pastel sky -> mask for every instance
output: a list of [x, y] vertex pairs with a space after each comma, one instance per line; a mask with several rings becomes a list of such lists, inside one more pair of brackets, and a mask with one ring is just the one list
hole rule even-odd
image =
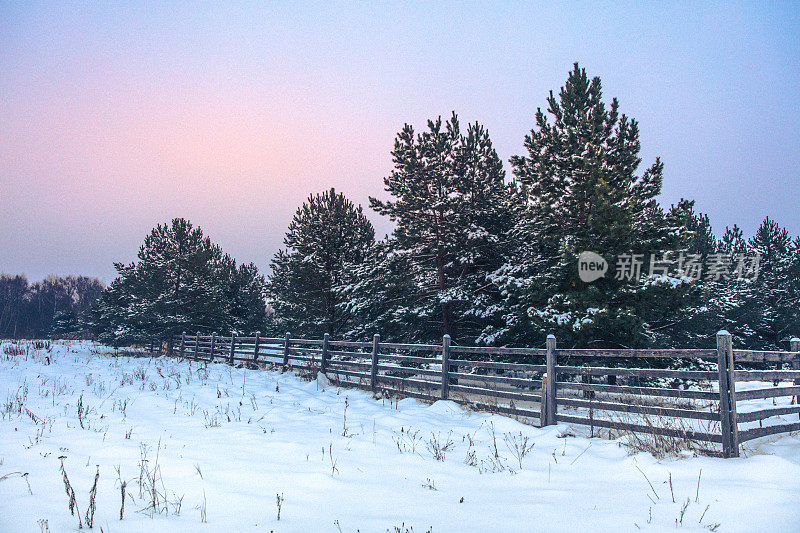
[[[335, 186], [359, 204], [382, 192], [382, 178], [390, 172], [393, 138], [406, 122], [422, 128], [426, 119], [457, 111], [463, 123], [477, 120], [486, 126], [503, 161], [522, 152], [522, 143], [549, 91], [562, 86], [574, 60], [602, 79], [607, 100], [618, 96], [622, 111], [639, 120], [645, 166], [661, 155], [666, 167], [662, 203], [668, 205], [683, 197], [696, 199], [699, 211], [707, 212], [717, 233], [736, 222], [750, 235], [767, 214], [800, 235], [800, 10], [798, 2], [637, 2], [633, 3], [399, 2], [364, 3], [302, 2], [157, 2], [39, 3], [0, 1], [0, 272], [25, 273], [32, 282], [49, 274], [81, 273], [112, 281], [114, 261], [132, 261], [144, 237], [155, 224], [180, 216], [189, 218], [239, 261], [252, 261], [266, 271], [296, 208], [310, 194]], [[387, 221], [369, 211], [380, 237], [392, 229]]]

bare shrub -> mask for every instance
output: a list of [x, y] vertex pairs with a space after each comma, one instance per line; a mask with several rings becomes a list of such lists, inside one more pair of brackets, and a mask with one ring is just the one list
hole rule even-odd
[[283, 503], [284, 501], [284, 497], [283, 493], [279, 494], [276, 494], [277, 517], [277, 520], [280, 521], [281, 512]]
[[512, 434], [508, 433], [504, 434], [504, 441], [507, 447], [514, 457], [517, 459], [520, 469], [522, 469], [522, 460], [533, 448], [536, 442], [529, 441], [529, 436], [523, 436], [522, 431], [518, 434]]
[[430, 438], [425, 443], [426, 449], [431, 453], [435, 460], [440, 461], [444, 461], [446, 456], [446, 452], [453, 447], [454, 443], [451, 437], [452, 435], [452, 431], [447, 434], [446, 439], [441, 439], [441, 436], [437, 436], [432, 433]]
[[65, 490], [68, 497], [69, 508], [70, 512], [74, 517], [77, 513], [78, 523], [78, 528], [82, 530], [82, 523], [79, 509], [78, 508], [74, 489], [72, 487], [68, 478], [64, 465], [64, 460], [67, 456], [60, 456], [62, 477], [65, 486]]
[[[648, 431], [617, 430], [624, 439], [622, 444], [632, 453], [647, 452], [659, 459], [669, 456], [678, 456], [687, 451], [696, 454], [708, 453], [708, 451], [699, 440], [692, 438], [693, 429], [682, 418], [673, 418], [641, 414], [635, 420], [628, 414], [616, 417], [619, 421], [629, 423], [638, 423], [646, 427]], [[664, 429], [675, 431], [680, 436], [669, 436], [662, 433]]]

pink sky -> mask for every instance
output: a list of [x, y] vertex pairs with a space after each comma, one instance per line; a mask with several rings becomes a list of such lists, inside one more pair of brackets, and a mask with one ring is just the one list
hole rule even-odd
[[[26, 273], [32, 282], [50, 273], [81, 273], [113, 280], [113, 261], [130, 261], [152, 226], [178, 216], [189, 218], [239, 261], [253, 261], [265, 272], [295, 210], [308, 195], [335, 186], [359, 204], [383, 192], [382, 178], [390, 172], [393, 138], [406, 122], [423, 129], [425, 120], [457, 110], [463, 123], [477, 120], [486, 126], [503, 161], [523, 151], [523, 139], [550, 90], [558, 90], [575, 60], [603, 79], [605, 98], [620, 97], [622, 111], [640, 120], [644, 166], [660, 155], [665, 163], [664, 205], [684, 197], [697, 199], [698, 210], [709, 213], [717, 234], [736, 222], [750, 234], [767, 214], [796, 234], [800, 233], [797, 199], [800, 195], [800, 111], [796, 103], [800, 88], [800, 14], [796, 4], [601, 4], [577, 2], [544, 7], [506, 2], [273, 3], [257, 4], [187, 2], [75, 4], [25, 3], [0, 5], [0, 272]], [[391, 229], [389, 223], [367, 209], [380, 237]]]

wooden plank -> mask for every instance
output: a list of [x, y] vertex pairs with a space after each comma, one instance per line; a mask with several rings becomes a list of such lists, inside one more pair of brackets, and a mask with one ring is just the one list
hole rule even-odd
[[371, 368], [371, 363], [364, 362], [346, 361], [332, 359], [327, 363], [334, 366], [341, 366], [353, 368]]
[[716, 357], [716, 351], [711, 349], [602, 349], [558, 349], [558, 356], [575, 357], [602, 357], [625, 358], [701, 358], [712, 359]]
[[556, 384], [557, 378], [556, 369], [556, 338], [553, 334], [547, 336], [546, 344], [547, 352], [546, 357], [547, 379], [544, 385], [544, 397], [545, 409], [543, 415], [543, 425], [552, 425], [557, 423], [557, 388]]
[[538, 411], [526, 409], [521, 409], [514, 407], [500, 406], [483, 403], [474, 402], [467, 399], [453, 398], [453, 401], [466, 406], [475, 411], [482, 411], [506, 414], [519, 417], [528, 418], [534, 418], [539, 419], [542, 414]]
[[371, 348], [372, 344], [368, 342], [343, 341], [342, 341], [329, 340], [330, 346], [347, 347], [352, 348], [359, 348], [367, 350]]
[[437, 377], [441, 377], [441, 372], [437, 370], [420, 369], [404, 367], [400, 367], [387, 365], [382, 365], [378, 364], [376, 368], [380, 371], [389, 372], [397, 372], [409, 374], [414, 375]]
[[290, 353], [312, 354], [321, 356], [323, 352], [322, 348], [309, 347], [303, 346], [290, 346]]
[[256, 332], [256, 335], [254, 340], [253, 353], [253, 360], [254, 362], [258, 360], [260, 339], [260, 332]]
[[529, 394], [505, 390], [489, 389], [477, 387], [452, 384], [450, 388], [452, 392], [461, 392], [467, 394], [472, 394], [480, 396], [485, 396], [498, 397], [506, 399], [532, 402], [537, 403], [541, 402], [541, 394]]
[[714, 392], [651, 387], [623, 386], [619, 385], [589, 384], [560, 381], [557, 386], [562, 389], [581, 390], [592, 390], [602, 392], [621, 394], [625, 394], [693, 399], [715, 400], [719, 400], [719, 395]]
[[[353, 357], [360, 358], [371, 357], [371, 352], [357, 352], [345, 351], [333, 350], [329, 349], [328, 353], [333, 356]], [[371, 351], [371, 345], [370, 348]]]
[[546, 349], [528, 348], [504, 347], [472, 347], [453, 345], [451, 347], [452, 353], [482, 354], [487, 355], [514, 355], [537, 356], [543, 357], [546, 356]]
[[745, 442], [756, 438], [781, 433], [785, 433], [797, 431], [800, 431], [800, 422], [794, 422], [792, 423], [768, 426], [750, 429], [739, 432], [739, 438], [740, 442]]
[[527, 387], [538, 384], [538, 379], [537, 381], [530, 379], [487, 375], [471, 374], [452, 372], [449, 375], [461, 379], [467, 379], [477, 381], [482, 381], [486, 383], [500, 383], [519, 386], [523, 387]]
[[800, 413], [800, 405], [791, 405], [793, 406], [776, 407], [746, 412], [738, 412], [737, 415], [739, 423], [749, 422], [763, 420], [770, 417], [788, 414]]
[[[379, 385], [378, 390], [387, 393], [403, 397], [410, 397], [432, 402], [437, 400], [438, 398], [429, 394], [412, 390], [404, 390], [396, 389], [382, 385]], [[351, 387], [370, 392], [374, 392], [369, 384], [364, 384], [345, 380], [333, 379], [336, 384], [340, 386]]]
[[329, 332], [324, 333], [322, 348], [321, 353], [321, 370], [324, 374], [326, 368], [327, 360], [329, 357]]
[[572, 366], [557, 366], [555, 371], [559, 374], [584, 375], [607, 375], [630, 376], [661, 378], [686, 379], [705, 380], [716, 380], [719, 374], [714, 371], [693, 371], [662, 369], [634, 368], [596, 367]]
[[449, 382], [449, 368], [450, 346], [451, 340], [450, 335], [446, 334], [443, 337], [442, 355], [441, 374], [441, 398], [445, 400], [448, 398]]
[[514, 371], [542, 373], [546, 371], [546, 365], [521, 364], [489, 361], [481, 361], [454, 359], [450, 358], [450, 364], [453, 366], [472, 368], [495, 369], [510, 370]]
[[393, 349], [397, 350], [418, 351], [424, 351], [439, 352], [442, 346], [438, 345], [414, 344], [393, 343], [382, 343], [382, 348], [391, 350]]
[[686, 431], [672, 428], [666, 428], [601, 419], [592, 419], [559, 413], [559, 420], [562, 422], [612, 429], [623, 430], [688, 439], [697, 441], [721, 443], [721, 436], [717, 434], [712, 434], [687, 430]]
[[295, 344], [314, 346], [322, 346], [324, 341], [325, 340], [319, 339], [308, 339], [294, 338], [290, 341]]
[[719, 331], [716, 338], [717, 344], [719, 383], [719, 410], [721, 434], [724, 458], [739, 456], [737, 433], [738, 429], [735, 404], [736, 400], [733, 361], [732, 336], [726, 331]]
[[800, 379], [800, 370], [734, 370], [735, 378], [737, 382], [742, 381], [763, 381], [784, 380], [786, 381], [795, 379]]
[[[433, 363], [440, 363], [440, 359], [436, 358], [427, 358], [412, 356], [404, 356], [392, 354], [382, 354], [379, 356], [383, 359], [392, 361], [407, 362], [426, 364]], [[382, 349], [386, 345], [381, 344]]]
[[798, 352], [768, 351], [742, 350], [733, 350], [735, 360], [738, 362], [792, 362], [798, 358]]
[[284, 341], [283, 350], [283, 359], [284, 365], [286, 368], [289, 364], [289, 359], [290, 333], [286, 332]]
[[380, 335], [376, 333], [373, 337], [372, 351], [371, 356], [370, 384], [373, 391], [375, 390], [378, 382], [377, 379], [377, 371], [379, 354], [380, 346]]
[[431, 381], [419, 380], [382, 375], [376, 375], [376, 382], [389, 383], [401, 383], [404, 387], [408, 385], [420, 387], [428, 387], [437, 389], [440, 389], [440, 383], [435, 381]]
[[786, 396], [795, 396], [800, 394], [800, 386], [790, 386], [788, 387], [776, 387], [756, 389], [750, 389], [736, 392], [736, 401], [754, 399], [762, 399]]
[[370, 374], [366, 372], [360, 372], [348, 370], [338, 369], [333, 369], [329, 368], [325, 375], [333, 374], [336, 375], [342, 375], [352, 377], [358, 377], [367, 380], [370, 378]]
[[653, 414], [653, 415], [706, 420], [718, 420], [720, 415], [716, 412], [684, 409], [656, 406], [650, 406], [637, 404], [601, 401], [583, 399], [563, 398], [558, 399], [560, 405], [592, 409], [596, 410], [643, 414]]

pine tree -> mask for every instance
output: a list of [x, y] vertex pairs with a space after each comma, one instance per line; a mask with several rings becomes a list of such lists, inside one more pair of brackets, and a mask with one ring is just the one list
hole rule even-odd
[[424, 340], [422, 333], [411, 326], [420, 324], [419, 307], [406, 305], [410, 300], [410, 295], [416, 294], [417, 290], [415, 279], [421, 274], [416, 271], [417, 266], [408, 253], [397, 253], [398, 245], [393, 239], [385, 239], [374, 244], [363, 262], [346, 264], [341, 282], [335, 287], [342, 311], [352, 317], [349, 328], [341, 333], [343, 337], [359, 340], [367, 339], [378, 332], [384, 341], [401, 342], [420, 342]]
[[796, 275], [800, 258], [796, 241], [792, 240], [787, 230], [767, 216], [748, 243], [751, 253], [758, 254], [759, 266], [757, 275], [753, 281], [747, 284], [746, 300], [735, 315], [750, 328], [748, 344], [763, 349], [787, 349], [786, 341], [800, 329], [800, 311], [798, 297], [800, 290], [800, 281]]
[[318, 337], [325, 333], [340, 335], [351, 327], [351, 315], [339, 305], [339, 297], [334, 288], [341, 282], [346, 265], [357, 265], [364, 260], [374, 242], [374, 229], [363, 213], [361, 206], [357, 207], [342, 194], [331, 190], [310, 197], [296, 212], [284, 240], [285, 250], [280, 250], [273, 259], [268, 288], [268, 295], [275, 312], [272, 318], [272, 327], [276, 332], [291, 331], [294, 335]]
[[[462, 342], [474, 342], [485, 327], [484, 310], [490, 306], [497, 289], [487, 280], [487, 274], [497, 268], [502, 260], [503, 237], [508, 221], [506, 206], [508, 190], [504, 183], [504, 171], [485, 128], [478, 123], [470, 124], [465, 134], [461, 132], [458, 116], [454, 113], [444, 124], [441, 118], [428, 121], [427, 129], [418, 135], [408, 123], [398, 134], [392, 151], [394, 170], [384, 179], [385, 189], [393, 198], [387, 201], [370, 198], [371, 207], [397, 224], [391, 239], [392, 253], [407, 262], [413, 286], [394, 306], [413, 322], [402, 324], [417, 340], [432, 341], [447, 333]], [[392, 264], [385, 264], [377, 273], [393, 269]]]
[[[600, 78], [589, 78], [576, 62], [557, 98], [551, 91], [547, 111], [537, 110], [535, 127], [525, 139], [526, 155], [511, 158], [521, 203], [518, 207], [517, 223], [510, 234], [517, 251], [493, 276], [505, 297], [506, 328], [498, 333], [499, 342], [540, 345], [546, 333], [554, 333], [569, 346], [645, 346], [655, 342], [661, 327], [668, 327], [687, 289], [666, 278], [614, 279], [615, 256], [641, 254], [645, 267], [650, 254], [674, 249], [681, 239], [679, 230], [655, 200], [661, 189], [663, 165], [659, 159], [638, 175], [640, 143], [637, 122], [620, 113], [618, 101], [613, 99], [608, 109], [603, 101]], [[587, 284], [578, 277], [577, 256], [582, 251], [595, 251], [610, 261], [610, 272], [603, 278]]]
[[177, 218], [169, 224], [159, 225], [151, 231], [140, 248], [137, 262], [129, 264], [116, 263], [117, 277], [103, 294], [88, 323], [102, 340], [117, 345], [122, 345], [159, 339], [171, 343], [172, 337], [184, 331], [225, 332], [249, 333], [265, 321], [264, 280], [252, 264], [237, 267], [235, 262], [188, 220]]

